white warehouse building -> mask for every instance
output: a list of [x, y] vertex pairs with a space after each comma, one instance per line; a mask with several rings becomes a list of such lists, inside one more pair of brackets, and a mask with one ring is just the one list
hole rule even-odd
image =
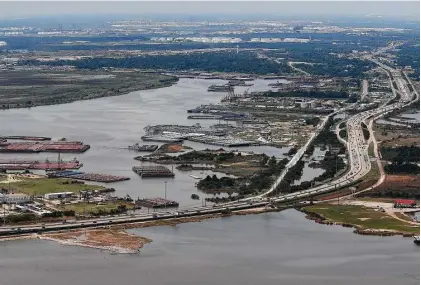
[[59, 192], [55, 193], [48, 193], [44, 195], [44, 199], [51, 200], [57, 199], [68, 198], [72, 196], [73, 194], [73, 192]]

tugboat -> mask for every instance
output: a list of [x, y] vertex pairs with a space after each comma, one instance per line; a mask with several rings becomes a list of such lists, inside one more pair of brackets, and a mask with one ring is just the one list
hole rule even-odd
[[414, 236], [414, 242], [416, 245], [420, 245], [420, 236]]

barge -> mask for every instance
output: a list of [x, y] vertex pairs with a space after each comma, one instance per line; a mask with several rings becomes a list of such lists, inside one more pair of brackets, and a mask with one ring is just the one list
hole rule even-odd
[[217, 120], [221, 119], [221, 116], [215, 115], [190, 115], [186, 118], [189, 119], [210, 119]]
[[178, 137], [167, 136], [161, 135], [146, 135], [141, 137], [141, 139], [144, 141], [165, 142], [167, 143], [182, 142], [183, 140], [182, 138]]
[[210, 92], [227, 92], [234, 91], [234, 87], [233, 87], [229, 85], [210, 85], [207, 91]]
[[88, 173], [81, 172], [77, 171], [65, 171], [61, 172], [56, 172], [47, 174], [47, 177], [52, 178], [68, 178], [87, 181], [90, 181], [106, 183], [116, 182], [128, 180], [130, 179], [129, 177], [117, 176], [104, 174]]
[[230, 80], [228, 84], [230, 86], [240, 86], [247, 87], [252, 86], [255, 84], [247, 83], [243, 80], [233, 79], [235, 80]]
[[174, 207], [178, 207], [179, 205], [179, 203], [175, 201], [173, 201], [157, 197], [159, 198], [150, 198], [138, 199], [135, 201], [135, 205], [140, 206], [142, 206], [150, 208], [155, 208]]
[[70, 161], [50, 161], [46, 160], [45, 162], [25, 160], [14, 160], [10, 161], [0, 161], [0, 169], [5, 170], [46, 170], [44, 171], [59, 170], [78, 169], [84, 166], [80, 162], [76, 160]]
[[157, 177], [158, 178], [165, 177], [173, 177], [176, 175], [170, 170], [164, 166], [135, 166], [131, 169], [142, 178]]
[[42, 141], [43, 142], [38, 141], [34, 142], [15, 142], [4, 144], [0, 148], [0, 152], [9, 153], [28, 153], [51, 152], [59, 152], [76, 153], [80, 153], [84, 152], [90, 148], [90, 145], [86, 145], [81, 142], [52, 141], [48, 142]]
[[49, 141], [53, 138], [49, 137], [31, 136], [0, 136], [0, 140], [20, 140], [37, 141]]

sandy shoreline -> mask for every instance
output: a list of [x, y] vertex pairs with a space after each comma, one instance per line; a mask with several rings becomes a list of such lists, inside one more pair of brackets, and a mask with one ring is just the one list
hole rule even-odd
[[[78, 246], [103, 250], [113, 253], [124, 254], [133, 254], [138, 253], [145, 244], [152, 242], [152, 240], [131, 234], [124, 231], [120, 231], [109, 229], [94, 229], [88, 231], [82, 230], [48, 234], [44, 235], [38, 235], [38, 239], [57, 242], [63, 245]], [[111, 235], [114, 238], [110, 238]]]

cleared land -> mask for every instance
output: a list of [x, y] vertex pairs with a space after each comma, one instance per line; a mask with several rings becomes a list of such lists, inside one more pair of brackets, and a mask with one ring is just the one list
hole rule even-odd
[[419, 199], [420, 179], [419, 175], [386, 175], [385, 181], [380, 185], [374, 189], [365, 192], [360, 194], [361, 196], [370, 197], [376, 197], [399, 198], [404, 198]]
[[363, 229], [395, 231], [403, 233], [419, 233], [419, 226], [412, 226], [402, 221], [400, 221], [391, 217], [386, 213], [362, 206], [354, 205], [341, 205], [319, 204], [316, 205], [305, 207], [305, 210], [311, 213], [315, 213], [333, 222], [349, 224]]
[[122, 231], [118, 231], [110, 229], [95, 229], [90, 231], [83, 230], [67, 231], [69, 232], [47, 234], [39, 237], [42, 239], [52, 240], [67, 245], [74, 245], [86, 247], [97, 248], [113, 252], [124, 253], [136, 253], [143, 245], [152, 241], [152, 240]]
[[419, 134], [419, 130], [410, 129], [393, 126], [374, 124], [374, 131], [376, 140], [384, 147], [409, 146], [419, 146], [420, 144]]
[[0, 109], [17, 108], [23, 108], [44, 105], [52, 105], [104, 97], [120, 95], [139, 90], [152, 89], [169, 86], [177, 82], [177, 78], [164, 75], [148, 73], [142, 73], [134, 71], [128, 72], [110, 72], [102, 71], [98, 72], [90, 71], [38, 71], [4, 71], [0, 72]]
[[84, 202], [80, 203], [70, 204], [59, 206], [61, 211], [62, 210], [71, 210], [75, 211], [75, 214], [77, 214], [81, 215], [87, 213], [93, 213], [108, 212], [112, 210], [117, 210], [119, 206], [126, 206], [128, 210], [129, 209], [133, 208], [133, 204], [129, 202], [121, 201], [115, 201], [117, 202], [113, 202], [95, 203], [94, 202], [88, 203]]
[[77, 193], [83, 190], [93, 190], [104, 189], [104, 187], [95, 185], [91, 185], [78, 183], [74, 184], [70, 183], [75, 180], [67, 179], [59, 179], [37, 178], [32, 179], [23, 179], [22, 181], [16, 182], [10, 184], [11, 189], [16, 192], [25, 193], [29, 195], [42, 195], [47, 193], [66, 192], [72, 192]]

